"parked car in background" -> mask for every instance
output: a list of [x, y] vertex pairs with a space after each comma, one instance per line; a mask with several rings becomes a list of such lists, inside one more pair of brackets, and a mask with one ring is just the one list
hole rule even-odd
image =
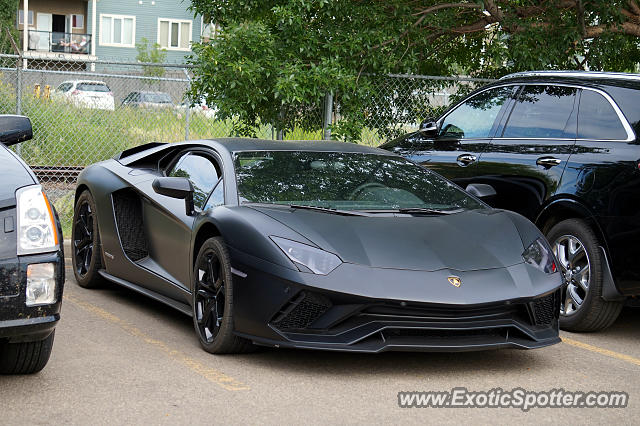
[[192, 113], [201, 115], [207, 118], [212, 119], [216, 117], [217, 109], [216, 107], [211, 107], [207, 104], [205, 100], [201, 100], [200, 102], [196, 102], [193, 106], [190, 101], [184, 101], [179, 105], [177, 107], [178, 110], [184, 112], [189, 108]]
[[[0, 374], [25, 374], [39, 372], [48, 362], [52, 349], [56, 324], [59, 320], [65, 273], [61, 226], [55, 209], [44, 193], [35, 175], [17, 155], [6, 147], [30, 139], [32, 135], [31, 123], [27, 117], [0, 115], [0, 178], [3, 182], [0, 186]], [[78, 240], [76, 247], [85, 243]]]
[[79, 80], [72, 81], [66, 81], [60, 84], [53, 93], [54, 96], [68, 101], [79, 107], [96, 109], [115, 110], [115, 103], [113, 94], [107, 84], [101, 81]]
[[640, 76], [619, 73], [579, 72], [527, 72], [510, 75], [475, 92], [449, 109], [439, 119], [424, 121], [420, 130], [383, 144], [382, 148], [398, 153], [444, 175], [464, 187], [469, 184], [489, 184], [497, 192], [489, 201], [492, 206], [516, 211], [534, 221], [550, 241], [566, 281], [561, 307], [561, 325], [567, 330], [584, 331], [603, 329], [615, 321], [627, 296], [640, 295], [640, 113]]
[[162, 92], [142, 91], [134, 91], [136, 92], [131, 92], [126, 96], [122, 102], [122, 106], [150, 108], [167, 108], [175, 106], [169, 93]]

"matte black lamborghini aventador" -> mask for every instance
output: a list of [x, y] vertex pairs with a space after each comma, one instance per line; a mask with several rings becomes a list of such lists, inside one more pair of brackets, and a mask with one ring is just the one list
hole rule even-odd
[[73, 229], [73, 267], [78, 284], [91, 288], [105, 279], [147, 295], [192, 316], [201, 345], [213, 354], [249, 350], [253, 345], [375, 352], [387, 350], [424, 350], [447, 351], [509, 347], [536, 348], [559, 342], [558, 325], [560, 275], [547, 241], [532, 223], [515, 213], [493, 209], [440, 176], [399, 156], [372, 148], [336, 142], [286, 142], [234, 139], [220, 139], [168, 144], [150, 144], [124, 151], [118, 157], [87, 167], [78, 179]]

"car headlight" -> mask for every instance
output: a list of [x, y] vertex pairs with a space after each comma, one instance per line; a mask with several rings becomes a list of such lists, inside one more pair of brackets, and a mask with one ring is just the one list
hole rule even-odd
[[58, 249], [58, 237], [55, 225], [53, 212], [50, 204], [42, 190], [41, 185], [33, 185], [18, 189], [16, 192], [17, 208], [17, 254], [21, 255], [54, 251]]
[[538, 238], [526, 248], [522, 255], [525, 262], [533, 266], [546, 273], [554, 273], [557, 271], [557, 267], [554, 256], [547, 244], [542, 238]]
[[[274, 236], [270, 236], [272, 240], [298, 268], [302, 272], [309, 272], [309, 270], [315, 274], [326, 275], [342, 264], [342, 260], [334, 254], [302, 243]], [[302, 265], [306, 270], [299, 266]]]

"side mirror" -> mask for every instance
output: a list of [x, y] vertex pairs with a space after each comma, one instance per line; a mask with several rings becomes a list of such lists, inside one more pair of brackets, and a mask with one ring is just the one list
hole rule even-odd
[[423, 121], [420, 125], [419, 130], [422, 133], [426, 136], [434, 137], [437, 136], [438, 130], [438, 126], [437, 122], [430, 119], [428, 119]]
[[194, 200], [193, 196], [194, 190], [192, 183], [187, 178], [179, 177], [161, 177], [155, 179], [152, 184], [152, 187], [156, 193], [162, 195], [178, 199], [185, 199], [185, 209], [187, 215], [193, 215], [195, 210], [194, 205]]
[[8, 146], [32, 139], [33, 135], [32, 130], [32, 126], [29, 118], [23, 116], [13, 115], [0, 115], [0, 142], [7, 146]]
[[469, 193], [479, 198], [484, 199], [494, 196], [497, 194], [495, 189], [491, 185], [485, 184], [473, 183], [475, 184], [470, 184], [464, 189]]

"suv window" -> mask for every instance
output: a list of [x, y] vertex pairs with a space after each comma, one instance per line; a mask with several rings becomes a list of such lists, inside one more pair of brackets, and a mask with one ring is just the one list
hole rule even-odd
[[484, 91], [474, 96], [466, 101], [446, 116], [441, 126], [439, 137], [468, 138], [484, 138], [489, 137], [496, 118], [511, 96], [514, 90], [514, 86], [505, 86]]
[[77, 90], [82, 91], [103, 92], [110, 92], [110, 91], [109, 87], [105, 84], [95, 83], [79, 83], [77, 86]]
[[575, 115], [573, 114], [577, 89], [563, 86], [540, 86], [530, 85], [524, 86], [512, 111], [503, 133], [503, 137], [508, 138], [575, 138]]
[[181, 157], [175, 165], [167, 175], [173, 177], [185, 177], [190, 180], [194, 188], [194, 203], [198, 208], [202, 208], [209, 194], [213, 189], [219, 178], [219, 174], [218, 169], [211, 160], [201, 155], [191, 153], [187, 153]]
[[581, 94], [578, 118], [578, 139], [585, 139], [608, 140], [625, 140], [627, 137], [627, 133], [614, 109], [608, 100], [599, 93], [589, 90], [583, 89]]
[[63, 92], [63, 93], [68, 91], [73, 87], [73, 83], [63, 83], [59, 85], [57, 89], [59, 92]]

